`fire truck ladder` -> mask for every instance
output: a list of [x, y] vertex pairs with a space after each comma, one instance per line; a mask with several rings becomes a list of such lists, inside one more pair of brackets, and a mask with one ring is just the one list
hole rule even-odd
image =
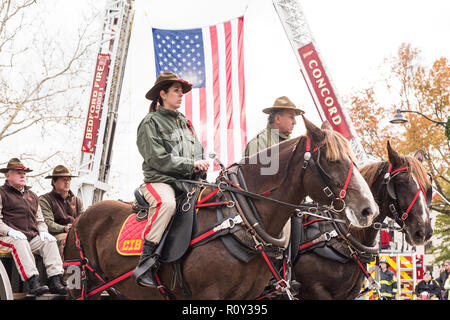
[[85, 208], [96, 202], [101, 201], [105, 192], [109, 191], [111, 188], [108, 184], [108, 180], [114, 135], [117, 119], [120, 96], [130, 37], [134, 13], [134, 0], [107, 0], [105, 11], [104, 25], [102, 33], [99, 40], [99, 54], [106, 54], [110, 56], [110, 65], [108, 74], [104, 99], [101, 110], [107, 108], [106, 112], [101, 112], [100, 122], [96, 141], [96, 145], [93, 153], [81, 152], [80, 166], [78, 170], [79, 174], [79, 185], [77, 194], [83, 202]]
[[417, 281], [416, 276], [416, 265], [415, 252], [404, 252], [397, 254], [397, 269], [398, 291], [398, 298], [401, 300], [412, 300], [415, 286]]
[[[323, 114], [316, 105], [321, 105], [322, 109], [326, 106], [320, 104], [320, 100], [313, 90], [311, 90], [312, 84], [310, 80], [305, 77], [305, 70], [306, 66], [304, 65], [298, 50], [310, 44], [314, 44], [314, 48], [318, 48], [315, 43], [304, 13], [300, 5], [298, 0], [273, 0], [273, 4], [277, 12], [298, 62], [300, 66], [302, 75], [307, 85], [318, 112], [322, 119]], [[358, 160], [359, 164], [364, 165], [367, 161], [367, 156], [357, 136], [349, 117], [346, 114], [344, 108], [342, 108], [342, 112], [353, 138], [349, 140], [353, 151]], [[337, 94], [334, 85], [332, 88], [336, 96], [336, 100], [340, 100]], [[331, 79], [327, 71], [326, 73], [329, 80], [331, 83]], [[342, 106], [342, 102], [338, 103]], [[332, 85], [330, 82], [330, 88]]]
[[[417, 279], [416, 274], [416, 266], [415, 251], [400, 251], [382, 250], [379, 254], [379, 258], [385, 257], [388, 263], [388, 267], [394, 272], [397, 279], [397, 300], [412, 300], [413, 294]], [[378, 266], [375, 266], [375, 260], [368, 265], [368, 270], [370, 270], [372, 275], [379, 283], [380, 279]], [[366, 299], [372, 300], [376, 298], [375, 293], [371, 291], [366, 295]]]

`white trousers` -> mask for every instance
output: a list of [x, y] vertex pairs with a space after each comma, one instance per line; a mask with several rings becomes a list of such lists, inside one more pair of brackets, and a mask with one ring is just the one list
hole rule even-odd
[[7, 236], [0, 236], [0, 250], [10, 252], [22, 280], [25, 281], [35, 275], [39, 275], [33, 253], [36, 253], [42, 257], [48, 277], [63, 274], [63, 264], [61, 259], [56, 241], [41, 241], [39, 234], [30, 241], [26, 240], [20, 240]]

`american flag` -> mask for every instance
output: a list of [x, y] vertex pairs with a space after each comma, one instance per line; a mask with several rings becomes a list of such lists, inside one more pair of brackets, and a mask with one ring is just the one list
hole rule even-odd
[[[245, 91], [244, 74], [243, 37], [244, 18], [240, 17], [229, 21], [215, 25], [196, 29], [170, 30], [153, 28], [153, 34], [156, 70], [156, 77], [162, 72], [174, 72], [183, 79], [193, 84], [193, 90], [185, 95], [183, 104], [180, 110], [193, 124], [206, 152], [214, 151], [225, 165], [229, 165], [240, 159], [247, 142], [246, 133]], [[214, 169], [218, 169], [217, 164]]]

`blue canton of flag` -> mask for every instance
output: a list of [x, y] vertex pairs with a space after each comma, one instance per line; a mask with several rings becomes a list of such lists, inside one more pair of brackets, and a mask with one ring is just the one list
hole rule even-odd
[[[214, 151], [223, 162], [229, 165], [239, 159], [246, 145], [247, 138], [245, 99], [244, 56], [243, 48], [244, 28], [244, 17], [239, 17], [231, 20], [200, 28], [180, 30], [152, 28], [154, 47], [156, 79], [163, 72], [174, 72], [181, 78], [193, 84], [193, 89], [185, 94], [179, 110], [191, 122], [197, 133], [206, 153]], [[217, 172], [221, 168], [216, 164], [213, 170]]]
[[153, 34], [155, 55], [156, 73], [156, 78], [162, 72], [171, 72], [175, 73], [181, 78], [186, 80], [192, 84], [194, 88], [198, 88], [205, 87], [206, 83], [205, 76], [205, 62], [202, 29], [176, 30], [166, 30], [153, 28]]

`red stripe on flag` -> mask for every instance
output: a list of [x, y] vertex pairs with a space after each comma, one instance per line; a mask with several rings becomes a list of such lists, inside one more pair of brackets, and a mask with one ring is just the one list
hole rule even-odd
[[186, 118], [192, 122], [192, 91], [191, 91], [185, 94], [185, 114]]
[[238, 21], [238, 66], [239, 74], [238, 79], [239, 83], [240, 109], [240, 125], [241, 147], [241, 152], [243, 152], [247, 143], [246, 126], [246, 121], [245, 98], [245, 88], [244, 65], [244, 57], [243, 42], [244, 34], [243, 30], [244, 24], [244, 18], [240, 17]]
[[232, 38], [231, 33], [231, 23], [229, 22], [224, 23], [225, 39], [225, 46], [226, 80], [226, 104], [227, 126], [227, 165], [231, 165], [234, 160], [234, 154], [233, 117], [232, 76], [232, 47], [231, 42]]
[[206, 88], [202, 86], [199, 90], [200, 113], [200, 125], [201, 123], [200, 132], [200, 137], [204, 150], [207, 150], [207, 109], [206, 92]]
[[[212, 56], [212, 72], [213, 76], [212, 80], [213, 86], [214, 113], [214, 151], [220, 159], [221, 154], [221, 150], [220, 127], [220, 93], [219, 70], [219, 60], [218, 47], [217, 26], [210, 26], [210, 36]], [[214, 162], [214, 170], [219, 170], [220, 168], [218, 164]]]

